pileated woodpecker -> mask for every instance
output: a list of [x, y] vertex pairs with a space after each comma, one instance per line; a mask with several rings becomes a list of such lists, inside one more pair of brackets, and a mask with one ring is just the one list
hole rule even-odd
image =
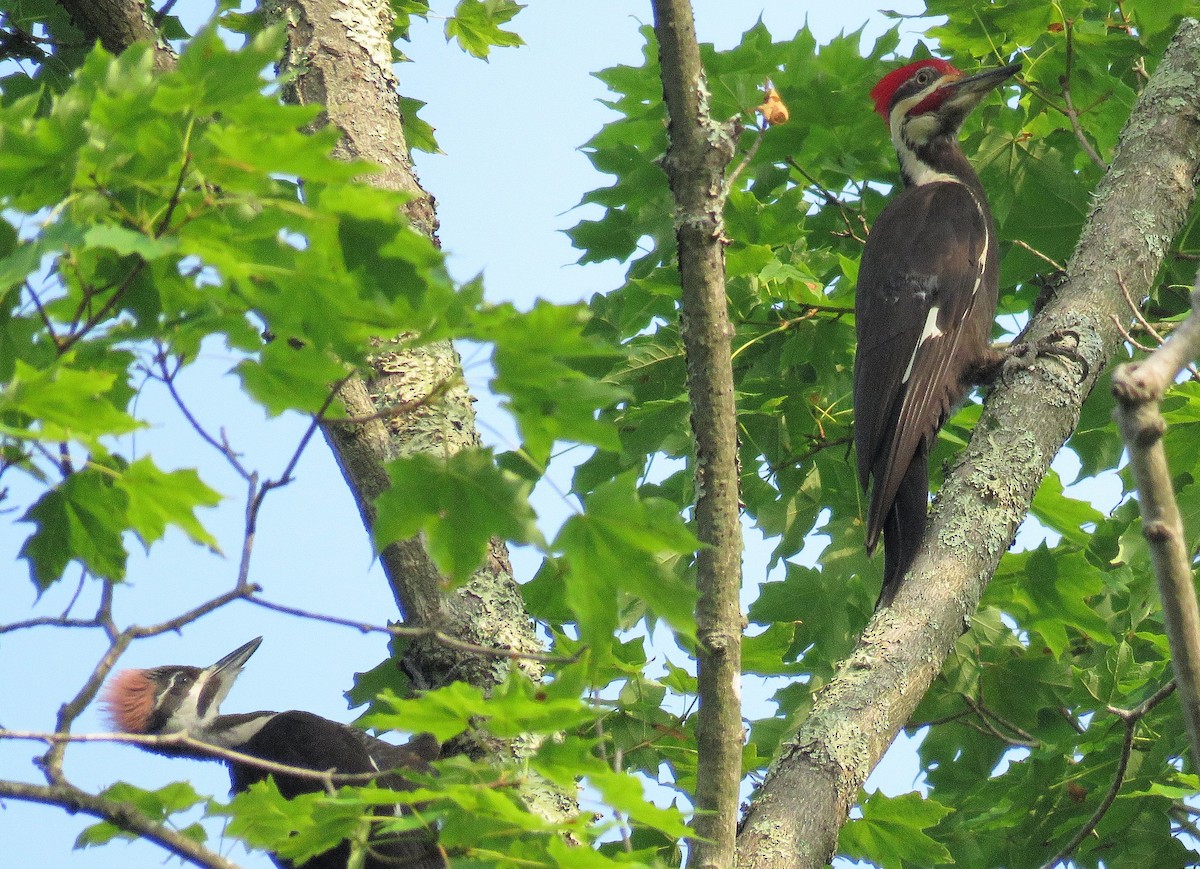
[[944, 60], [930, 59], [909, 64], [886, 75], [871, 92], [878, 113], [888, 122], [905, 188], [886, 207], [873, 225], [861, 259], [856, 296], [855, 439], [860, 484], [870, 495], [866, 534], [867, 552], [874, 551], [882, 531], [885, 542], [884, 580], [877, 607], [889, 605], [917, 551], [925, 530], [928, 501], [928, 453], [938, 430], [975, 383], [992, 377], [1005, 356], [989, 346], [998, 295], [998, 252], [995, 226], [981, 182], [958, 144], [958, 132], [965, 117], [983, 97], [1018, 71], [1019, 63], [967, 76]]
[[[218, 709], [244, 665], [261, 644], [262, 637], [252, 640], [206, 668], [177, 665], [122, 671], [109, 683], [103, 701], [115, 727], [122, 732], [162, 735], [185, 732], [198, 741], [293, 767], [344, 774], [379, 773], [377, 784], [396, 790], [411, 790], [414, 786], [392, 770], [400, 769], [429, 770], [428, 762], [436, 758], [440, 747], [430, 734], [419, 735], [400, 747], [372, 737], [361, 730], [302, 711], [272, 712], [220, 715]], [[443, 869], [448, 866], [432, 832], [421, 831], [371, 837], [363, 866], [367, 869]], [[299, 794], [323, 790], [320, 780], [267, 772], [249, 764], [226, 760], [234, 792], [241, 792], [272, 774], [281, 793], [289, 800]], [[305, 862], [305, 869], [346, 869], [351, 846], [345, 841]], [[156, 753], [222, 760], [197, 748], [147, 747]], [[280, 869], [292, 869], [292, 862], [271, 855]], [[383, 808], [377, 814], [392, 814], [391, 809]], [[397, 814], [407, 811], [397, 805]]]

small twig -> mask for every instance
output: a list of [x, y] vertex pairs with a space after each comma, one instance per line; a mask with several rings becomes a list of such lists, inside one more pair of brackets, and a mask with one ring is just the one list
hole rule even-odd
[[1042, 252], [1033, 247], [1021, 239], [1012, 239], [1013, 244], [1024, 249], [1053, 267], [1056, 271], [1065, 272], [1065, 266]]
[[[1157, 346], [1162, 346], [1166, 339], [1157, 328], [1146, 319], [1140, 307], [1133, 298], [1119, 269], [1116, 272], [1117, 281], [1122, 294], [1130, 309], [1141, 328], [1155, 340]], [[1112, 314], [1112, 320], [1117, 326], [1125, 340], [1137, 349], [1150, 354], [1156, 349], [1143, 344], [1135, 340], [1127, 329]], [[1200, 381], [1200, 371], [1194, 363], [1188, 362], [1185, 366], [1193, 380]]]
[[1042, 869], [1049, 869], [1067, 860], [1075, 850], [1096, 828], [1115, 800], [1124, 782], [1138, 724], [1144, 716], [1173, 692], [1176, 686], [1175, 680], [1171, 680], [1132, 710], [1108, 706], [1107, 711], [1122, 720], [1125, 730], [1121, 751], [1112, 783], [1092, 815], [1065, 846], [1043, 865]]
[[201, 439], [222, 455], [239, 476], [248, 481], [252, 473], [241, 463], [236, 454], [224, 439], [219, 441], [207, 431], [186, 405], [175, 386], [175, 378], [178, 373], [178, 368], [173, 371], [168, 368], [166, 349], [160, 343], [156, 348], [155, 361], [159, 369], [159, 374], [147, 372], [153, 378], [163, 383], [172, 399], [188, 423]]
[[1074, 106], [1071, 93], [1070, 82], [1073, 65], [1073, 22], [1070, 18], [1063, 21], [1065, 33], [1065, 72], [1059, 81], [1065, 104], [1065, 113], [1071, 125], [1073, 131], [1082, 148], [1089, 158], [1102, 172], [1107, 172], [1108, 166], [1087, 138], [1079, 120], [1079, 114]]
[[1078, 734], [1083, 735], [1087, 729], [1070, 710], [1064, 707], [1059, 707], [1058, 712]]
[[[966, 694], [961, 694], [962, 698], [967, 705], [978, 717], [987, 731], [1004, 742], [1015, 747], [1022, 747], [1032, 749], [1037, 747], [1041, 744], [1036, 738], [1018, 726], [1006, 720], [980, 702]], [[996, 723], [1014, 733], [1018, 738], [1011, 737], [1001, 732], [992, 722]]]
[[30, 619], [0, 625], [0, 634], [41, 627], [74, 628], [95, 628], [101, 625], [94, 619], [74, 619], [50, 616]]
[[853, 210], [863, 232], [862, 236], [857, 235], [850, 220], [849, 213], [852, 209], [841, 199], [821, 183], [792, 158], [788, 157], [785, 162], [803, 176], [821, 195], [827, 205], [837, 208], [847, 228], [847, 235], [860, 243], [865, 245], [866, 237], [869, 233], [869, 228], [861, 210]]
[[[175, 210], [180, 202], [192, 156], [190, 149], [190, 142], [196, 120], [192, 116], [188, 121], [181, 146], [184, 152], [175, 187], [169, 200], [164, 214], [154, 230], [153, 237], [157, 238], [161, 237], [168, 227]], [[171, 0], [164, 9], [169, 7], [175, 0]]]
[[32, 285], [27, 279], [24, 283], [25, 289], [31, 300], [52, 342], [56, 348], [61, 346], [61, 339], [55, 329], [52, 321], [42, 303], [40, 297]]
[[190, 750], [209, 758], [251, 766], [276, 775], [286, 775], [320, 782], [327, 786], [358, 784], [366, 784], [377, 779], [391, 770], [373, 771], [369, 773], [345, 774], [335, 772], [334, 767], [327, 770], [315, 770], [276, 762], [211, 744], [183, 732], [161, 735], [113, 732], [81, 734], [19, 730], [0, 728], [0, 739], [37, 741], [53, 745], [63, 743], [119, 743], [135, 745], [152, 750], [158, 748]]
[[305, 449], [320, 426], [325, 414], [346, 382], [354, 376], [352, 372], [347, 374], [330, 389], [322, 405], [312, 417], [308, 426], [297, 445], [279, 477], [264, 482], [258, 495], [259, 505], [266, 495], [274, 489], [285, 486], [292, 482], [295, 469]]
[[1164, 338], [1144, 316], [1138, 303], [1134, 300], [1122, 275], [1119, 268], [1116, 271], [1116, 277], [1120, 290], [1132, 313], [1144, 330], [1161, 346], [1164, 342]]
[[835, 315], [835, 319], [855, 313], [855, 308], [851, 306], [819, 305], [809, 304], [802, 306], [802, 311], [798, 316], [771, 321], [767, 321], [743, 319], [738, 322], [742, 325], [748, 325], [775, 328], [782, 327], [786, 329], [791, 328], [809, 321], [816, 313], [829, 313]]
[[1118, 27], [1123, 30], [1128, 34], [1133, 35], [1133, 28], [1129, 17], [1125, 11], [1122, 0], [1117, 0], [1116, 5], [1118, 13], [1121, 18], [1121, 23]]
[[933, 719], [911, 722], [912, 729], [917, 730], [927, 727], [931, 727], [943, 724], [959, 721], [964, 718], [968, 717], [971, 713], [969, 709], [965, 709], [960, 711], [952, 713]]
[[178, 0], [166, 0], [162, 7], [154, 14], [153, 21], [156, 28], [161, 26], [164, 19], [170, 12]]
[[802, 465], [808, 461], [814, 456], [825, 449], [838, 446], [847, 446], [853, 442], [853, 436], [848, 434], [837, 438], [824, 438], [812, 437], [813, 445], [808, 449], [800, 453], [791, 454], [775, 465], [768, 465], [768, 472], [772, 475], [778, 475], [778, 467], [791, 467], [795, 465]]
[[1146, 353], [1151, 353], [1156, 348], [1139, 342], [1125, 326], [1118, 316], [1114, 314], [1109, 317], [1110, 319], [1121, 334], [1122, 340], [1129, 344], [1139, 351]]
[[247, 602], [266, 609], [306, 619], [352, 628], [363, 633], [380, 633], [397, 636], [428, 639], [452, 649], [487, 656], [512, 660], [532, 660], [549, 663], [568, 664], [577, 662], [584, 650], [572, 656], [563, 656], [546, 653], [522, 652], [511, 649], [478, 645], [456, 638], [432, 627], [413, 627], [402, 625], [392, 625], [382, 626], [304, 610], [268, 601], [252, 594], [246, 596]]
[[[725, 197], [734, 189], [735, 181], [749, 164], [759, 149], [763, 140], [766, 129], [765, 125], [758, 128], [758, 134], [754, 139], [743, 158], [738, 164], [728, 175], [725, 182]], [[740, 119], [734, 118], [726, 125], [735, 130], [740, 123]]]
[[100, 290], [85, 291], [82, 299], [73, 319], [72, 333], [64, 337], [58, 345], [59, 354], [64, 353], [81, 340], [111, 313], [147, 265], [146, 259], [139, 257], [121, 282], [111, 289], [110, 295], [95, 313], [88, 315], [81, 325], [79, 321], [94, 295], [99, 295]]
[[62, 613], [59, 619], [67, 620], [71, 611], [77, 602], [81, 594], [89, 574], [89, 570], [85, 567], [81, 569], [78, 583], [72, 596]]

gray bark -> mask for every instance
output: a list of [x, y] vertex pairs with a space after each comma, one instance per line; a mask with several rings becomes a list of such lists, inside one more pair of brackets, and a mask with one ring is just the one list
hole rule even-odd
[[744, 821], [738, 841], [740, 869], [786, 869], [824, 866], [835, 849], [838, 832], [866, 776], [908, 720], [976, 608], [984, 588], [1010, 542], [1054, 456], [1076, 426], [1082, 402], [1123, 341], [1113, 317], [1124, 318], [1128, 310], [1120, 285], [1122, 278], [1135, 298], [1147, 292], [1193, 203], [1200, 164], [1200, 23], [1185, 20], [1130, 116], [1109, 171], [1097, 189], [1092, 210], [1068, 269], [1069, 279], [1031, 325], [1027, 338], [1033, 342], [1057, 329], [1073, 329], [1090, 374], [1080, 383], [1078, 366], [1048, 357], [993, 391], [971, 441], [947, 479], [932, 512], [926, 541], [892, 607], [880, 611], [867, 627], [855, 650], [816, 698], [812, 712], [772, 766]]
[[740, 697], [742, 616], [740, 606], [742, 536], [739, 516], [738, 437], [730, 343], [732, 336], [725, 285], [723, 212], [726, 197], [724, 172], [734, 152], [734, 130], [711, 119], [689, 0], [655, 0], [654, 11], [665, 100], [669, 113], [669, 147], [664, 164], [676, 205], [675, 223], [682, 294], [681, 316], [694, 447], [697, 534], [703, 546], [696, 555], [698, 688], [696, 816], [689, 863], [699, 869], [724, 869], [734, 862], [743, 738]]

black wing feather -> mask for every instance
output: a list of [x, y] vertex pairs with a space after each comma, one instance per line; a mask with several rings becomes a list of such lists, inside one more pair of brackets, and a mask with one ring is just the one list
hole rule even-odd
[[[889, 551], [885, 566], [884, 592], [893, 591], [916, 551], [924, 529], [928, 484], [925, 461], [933, 436], [970, 386], [965, 381], [968, 367], [987, 352], [987, 333], [971, 320], [982, 309], [989, 320], [994, 306], [994, 275], [982, 275], [985, 249], [995, 246], [990, 222], [971, 188], [957, 182], [935, 182], [905, 189], [883, 212], [874, 225], [861, 261], [856, 299], [857, 348], [855, 370], [855, 436], [860, 483], [871, 490], [866, 539], [868, 551], [874, 550], [882, 531]], [[934, 306], [940, 335], [918, 345]]]
[[[242, 749], [247, 754], [292, 766], [325, 771], [331, 766], [340, 774], [355, 774], [387, 771], [395, 767], [429, 771], [428, 761], [437, 758], [437, 742], [430, 737], [417, 736], [408, 745], [398, 746], [377, 739], [355, 728], [304, 711], [289, 711], [276, 714]], [[443, 869], [447, 865], [433, 833], [417, 830], [372, 839], [370, 853], [365, 862], [366, 869]], [[311, 858], [305, 865], [306, 869], [345, 869], [350, 853], [349, 844], [344, 842]], [[321, 790], [320, 782], [294, 776], [280, 775], [275, 777], [280, 791], [286, 798]], [[243, 764], [229, 763], [234, 790], [240, 792], [269, 775], [266, 771]], [[414, 786], [398, 774], [384, 774], [378, 784], [395, 790], [411, 790]], [[272, 855], [273, 861], [283, 869], [292, 869], [292, 862]], [[389, 814], [391, 808], [381, 807], [376, 814]]]

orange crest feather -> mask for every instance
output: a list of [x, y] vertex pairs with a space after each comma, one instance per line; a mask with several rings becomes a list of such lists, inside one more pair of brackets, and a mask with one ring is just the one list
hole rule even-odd
[[154, 708], [155, 698], [155, 687], [144, 670], [133, 669], [122, 671], [107, 684], [102, 700], [102, 704], [113, 726], [120, 731], [130, 733], [144, 733]]

